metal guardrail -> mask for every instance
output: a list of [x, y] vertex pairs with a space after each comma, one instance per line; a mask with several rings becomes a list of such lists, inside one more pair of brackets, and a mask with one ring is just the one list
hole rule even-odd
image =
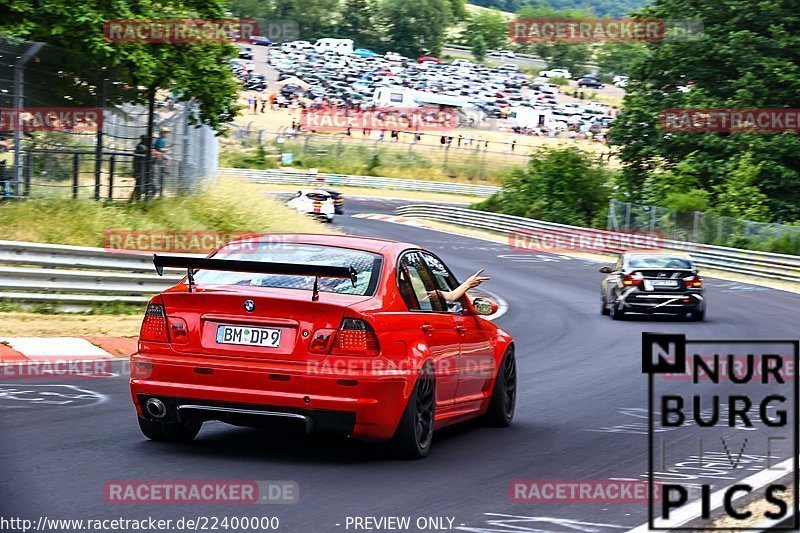
[[[145, 303], [154, 294], [178, 282], [182, 276], [181, 270], [169, 269], [164, 278], [154, 275], [151, 254], [118, 251], [99, 248], [7, 241], [0, 241], [0, 300], [28, 303], [49, 303], [69, 307], [77, 307], [106, 302]], [[433, 220], [491, 232], [507, 236], [510, 244], [524, 249], [531, 239], [561, 239], [564, 243], [579, 237], [589, 240], [590, 252], [615, 254], [629, 248], [620, 244], [622, 234], [480, 211], [449, 205], [405, 205], [397, 209], [398, 214], [407, 217]], [[800, 281], [800, 257], [667, 240], [658, 241], [660, 248], [690, 253], [700, 266], [724, 271], [782, 280]]]
[[77, 308], [105, 302], [144, 303], [153, 295], [176, 283], [182, 277], [179, 270], [169, 270], [162, 278], [155, 274], [151, 254], [116, 251], [99, 248], [10, 241], [0, 241], [0, 300], [22, 303], [48, 303]]
[[[631, 247], [620, 245], [630, 234], [585, 228], [451, 206], [421, 205], [408, 205], [397, 209], [397, 214], [406, 217], [428, 219], [491, 232], [508, 236], [510, 245], [525, 248], [530, 239], [549, 239], [553, 243], [557, 237], [564, 243], [573, 242], [578, 237], [591, 241], [587, 249], [578, 251], [612, 254], [624, 251]], [[659, 248], [689, 253], [699, 266], [730, 272], [754, 276], [791, 281], [800, 281], [800, 256], [769, 253], [694, 243], [659, 239], [657, 243]]]
[[220, 176], [242, 177], [257, 183], [274, 184], [294, 184], [312, 186], [348, 186], [372, 188], [391, 190], [404, 190], [459, 194], [483, 197], [488, 197], [502, 188], [495, 186], [395, 178], [322, 173], [315, 173], [304, 171], [269, 169], [262, 170], [227, 168], [220, 168], [218, 172]]

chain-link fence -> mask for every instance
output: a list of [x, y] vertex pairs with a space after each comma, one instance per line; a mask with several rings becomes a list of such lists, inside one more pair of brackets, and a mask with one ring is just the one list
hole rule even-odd
[[691, 212], [678, 212], [661, 207], [611, 200], [608, 215], [608, 229], [615, 231], [634, 231], [639, 230], [659, 233], [667, 239], [780, 253], [800, 254], [800, 226], [757, 222], [695, 211]]
[[192, 191], [199, 181], [216, 173], [218, 151], [215, 131], [205, 126], [194, 126], [197, 110], [194, 104], [153, 89], [129, 86], [112, 70], [89, 64], [77, 54], [57, 47], [0, 36], [0, 196], [10, 198], [63, 197], [126, 200]]

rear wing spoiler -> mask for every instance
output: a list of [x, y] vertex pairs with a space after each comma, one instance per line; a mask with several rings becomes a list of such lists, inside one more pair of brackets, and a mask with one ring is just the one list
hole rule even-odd
[[157, 274], [162, 277], [164, 268], [186, 268], [189, 285], [189, 292], [192, 292], [195, 285], [193, 275], [196, 270], [210, 270], [267, 274], [306, 276], [311, 276], [315, 277], [312, 297], [312, 301], [317, 301], [319, 297], [318, 282], [319, 278], [339, 278], [350, 279], [354, 287], [357, 281], [357, 272], [353, 267], [284, 263], [275, 263], [255, 261], [221, 259], [179, 256], [161, 256], [154, 254], [153, 261]]

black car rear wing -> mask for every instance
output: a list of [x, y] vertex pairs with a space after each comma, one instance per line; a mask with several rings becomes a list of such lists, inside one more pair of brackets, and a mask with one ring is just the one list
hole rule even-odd
[[349, 278], [354, 287], [357, 281], [357, 272], [353, 267], [284, 263], [277, 263], [254, 261], [175, 256], [161, 256], [154, 254], [153, 261], [157, 274], [162, 277], [165, 267], [174, 268], [186, 268], [190, 293], [194, 288], [194, 271], [199, 270], [212, 270], [223, 271], [304, 276], [314, 276], [314, 281], [312, 301], [317, 301], [319, 297], [318, 282], [320, 277], [331, 278]]

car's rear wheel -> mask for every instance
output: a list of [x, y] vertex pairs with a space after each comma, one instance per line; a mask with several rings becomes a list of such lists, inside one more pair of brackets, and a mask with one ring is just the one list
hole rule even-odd
[[176, 422], [170, 423], [151, 420], [141, 417], [138, 418], [140, 429], [144, 436], [151, 440], [161, 442], [190, 442], [197, 436], [202, 426], [202, 422]]
[[624, 320], [625, 313], [620, 307], [617, 302], [612, 302], [610, 306], [609, 313], [612, 320]]
[[418, 378], [413, 391], [402, 416], [397, 430], [392, 441], [393, 448], [399, 456], [411, 459], [418, 459], [424, 457], [429, 453], [432, 441], [435, 411], [435, 379], [432, 365], [426, 365]]
[[702, 310], [692, 311], [689, 315], [690, 319], [693, 321], [704, 321], [705, 319], [705, 309], [700, 309]]
[[515, 411], [517, 379], [516, 364], [514, 350], [513, 346], [508, 348], [501, 362], [495, 382], [489, 406], [485, 416], [486, 421], [491, 425], [498, 427], [506, 427], [511, 425]]

